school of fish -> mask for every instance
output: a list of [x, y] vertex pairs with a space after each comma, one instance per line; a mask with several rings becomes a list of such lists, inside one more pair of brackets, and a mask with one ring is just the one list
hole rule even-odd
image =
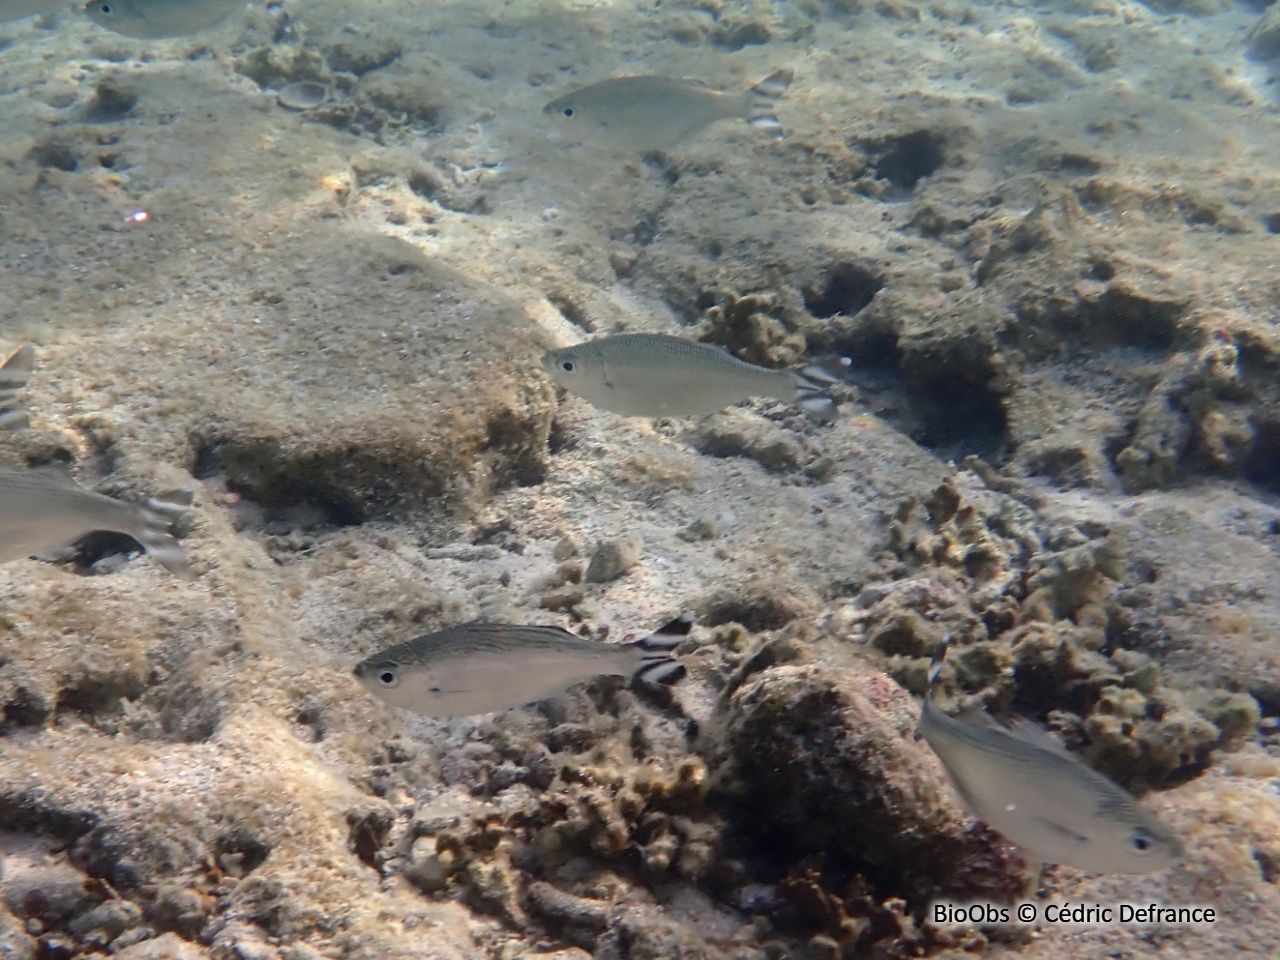
[[[943, 663], [936, 664], [924, 697], [916, 733], [937, 756], [968, 810], [1035, 859], [1097, 873], [1147, 873], [1175, 866], [1186, 853], [1179, 837], [1119, 786], [1101, 775], [1039, 728], [1021, 721], [1002, 726], [982, 710], [952, 718], [936, 706], [932, 692]], [[577, 684], [606, 674], [643, 682], [673, 684], [687, 674], [676, 650], [689, 639], [693, 618], [685, 614], [633, 643], [610, 643], [588, 639], [554, 625], [464, 623], [393, 645], [356, 663], [353, 678], [371, 694], [393, 707], [439, 719], [511, 710], [562, 694]], [[794, 406], [819, 423], [831, 424], [839, 415], [830, 389], [841, 381], [846, 359], [794, 369], [772, 369], [747, 363], [718, 346], [667, 334], [623, 332], [548, 351], [540, 359], [542, 369], [560, 388], [611, 415], [652, 418], [705, 416], [757, 397]], [[794, 71], [784, 67], [744, 90], [721, 91], [690, 80], [642, 75], [602, 79], [552, 100], [542, 110], [565, 139], [596, 147], [634, 153], [670, 150], [721, 121], [741, 121], [777, 140], [785, 135], [775, 109], [794, 81]], [[191, 491], [164, 491], [137, 505], [87, 490], [60, 464], [0, 470], [0, 564], [67, 547], [91, 531], [114, 531], [132, 537], [152, 559], [175, 576], [190, 580], [193, 568], [172, 530], [193, 503]], [[246, 6], [245, 0], [88, 0], [80, 10], [97, 25], [127, 37], [150, 41], [185, 36], [217, 28]], [[35, 370], [35, 348], [21, 345], [0, 368], [0, 429], [12, 434], [31, 425], [21, 394]], [[65, 5], [57, 0], [0, 0], [0, 22], [50, 13]]]

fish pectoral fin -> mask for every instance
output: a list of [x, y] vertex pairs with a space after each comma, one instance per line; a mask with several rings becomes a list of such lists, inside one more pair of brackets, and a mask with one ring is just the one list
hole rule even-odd
[[1075, 830], [1063, 825], [1042, 817], [1034, 817], [1034, 819], [1058, 836], [1078, 844], [1082, 845], [1088, 842], [1089, 838]]

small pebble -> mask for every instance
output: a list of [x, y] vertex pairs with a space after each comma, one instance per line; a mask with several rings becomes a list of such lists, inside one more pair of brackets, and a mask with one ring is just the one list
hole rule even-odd
[[591, 557], [585, 576], [586, 582], [599, 583], [612, 581], [622, 576], [638, 563], [640, 558], [641, 542], [635, 535], [602, 542]]

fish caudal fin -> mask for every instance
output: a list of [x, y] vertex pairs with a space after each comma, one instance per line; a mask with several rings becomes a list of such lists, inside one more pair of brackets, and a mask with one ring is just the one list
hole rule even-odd
[[689, 634], [694, 619], [692, 613], [686, 613], [669, 622], [653, 633], [630, 645], [641, 652], [641, 662], [632, 674], [633, 679], [641, 679], [647, 682], [662, 684], [674, 684], [686, 675], [686, 667], [670, 653], [679, 646]]
[[775, 139], [783, 139], [784, 133], [782, 125], [774, 113], [776, 102], [785, 94], [794, 77], [794, 71], [788, 67], [776, 71], [750, 88], [748, 92], [749, 108], [748, 122], [754, 127], [766, 132]]
[[134, 535], [150, 555], [167, 570], [182, 579], [191, 579], [191, 572], [188, 558], [172, 534], [170, 527], [191, 507], [193, 495], [190, 491], [175, 490], [156, 495], [139, 508], [142, 521], [141, 528]]
[[800, 407], [813, 419], [819, 422], [828, 423], [837, 419], [837, 405], [830, 393], [830, 387], [841, 382], [850, 365], [848, 358], [836, 357], [807, 366], [796, 372], [797, 378], [795, 404]]
[[951, 633], [944, 637], [942, 650], [931, 663], [927, 676], [928, 686], [925, 693], [921, 712], [914, 735], [916, 740], [921, 739], [923, 735], [922, 730], [928, 710], [933, 709], [931, 702], [933, 691], [945, 662], [948, 650], [952, 641]]
[[27, 413], [21, 409], [18, 394], [24, 387], [34, 368], [35, 354], [34, 347], [28, 343], [19, 348], [0, 368], [0, 429], [25, 429], [29, 422]]

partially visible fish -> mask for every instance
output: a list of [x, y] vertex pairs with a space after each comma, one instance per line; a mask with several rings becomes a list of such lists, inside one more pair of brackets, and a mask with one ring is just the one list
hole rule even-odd
[[674, 417], [712, 414], [751, 397], [766, 397], [797, 405], [817, 421], [834, 420], [837, 406], [827, 390], [838, 378], [814, 365], [801, 371], [769, 369], [746, 363], [720, 347], [666, 335], [641, 333], [609, 336], [546, 352], [540, 360], [544, 369], [559, 385], [606, 411], [634, 417]]
[[35, 355], [34, 347], [29, 343], [23, 345], [9, 357], [0, 369], [0, 428], [15, 429], [25, 429], [29, 422], [27, 413], [21, 407], [19, 395], [34, 369]]
[[573, 685], [601, 675], [620, 675], [662, 684], [676, 683], [685, 673], [685, 667], [670, 654], [689, 632], [693, 618], [686, 615], [671, 621], [652, 634], [632, 643], [614, 644], [585, 639], [557, 627], [502, 624], [468, 624], [425, 635], [382, 651], [356, 664], [354, 675], [371, 693], [390, 704], [422, 715], [441, 717], [475, 715], [505, 710], [558, 695]]
[[91, 531], [106, 530], [130, 535], [163, 567], [184, 580], [192, 577], [188, 560], [169, 528], [191, 505], [192, 492], [177, 490], [159, 494], [142, 505], [120, 501], [81, 487], [63, 468], [48, 467], [24, 470], [0, 470], [0, 564], [65, 547]]
[[[940, 759], [958, 793], [974, 815], [1040, 862], [1066, 864], [1088, 872], [1109, 874], [1150, 873], [1174, 866], [1185, 852], [1180, 838], [1118, 785], [1081, 761], [1043, 729], [1024, 721], [1006, 728], [984, 711], [962, 718], [951, 718], [934, 705], [931, 690], [925, 698], [917, 731]], [[931, 688], [942, 665], [938, 662], [930, 675]]]
[[601, 81], [548, 103], [543, 110], [567, 134], [585, 141], [593, 141], [620, 150], [645, 152], [668, 149], [715, 122], [727, 119], [742, 119], [777, 139], [783, 138], [783, 128], [774, 113], [775, 104], [792, 83], [793, 70], [786, 68], [776, 71], [747, 90], [739, 92], [721, 92], [692, 81], [653, 76], [630, 76]]
[[247, 0], [89, 0], [84, 7], [85, 13], [97, 24], [116, 33], [137, 39], [164, 39], [191, 35], [216, 26], [235, 12], [245, 7]]
[[69, 0], [0, 0], [0, 22], [8, 22], [50, 12], [66, 5]]

